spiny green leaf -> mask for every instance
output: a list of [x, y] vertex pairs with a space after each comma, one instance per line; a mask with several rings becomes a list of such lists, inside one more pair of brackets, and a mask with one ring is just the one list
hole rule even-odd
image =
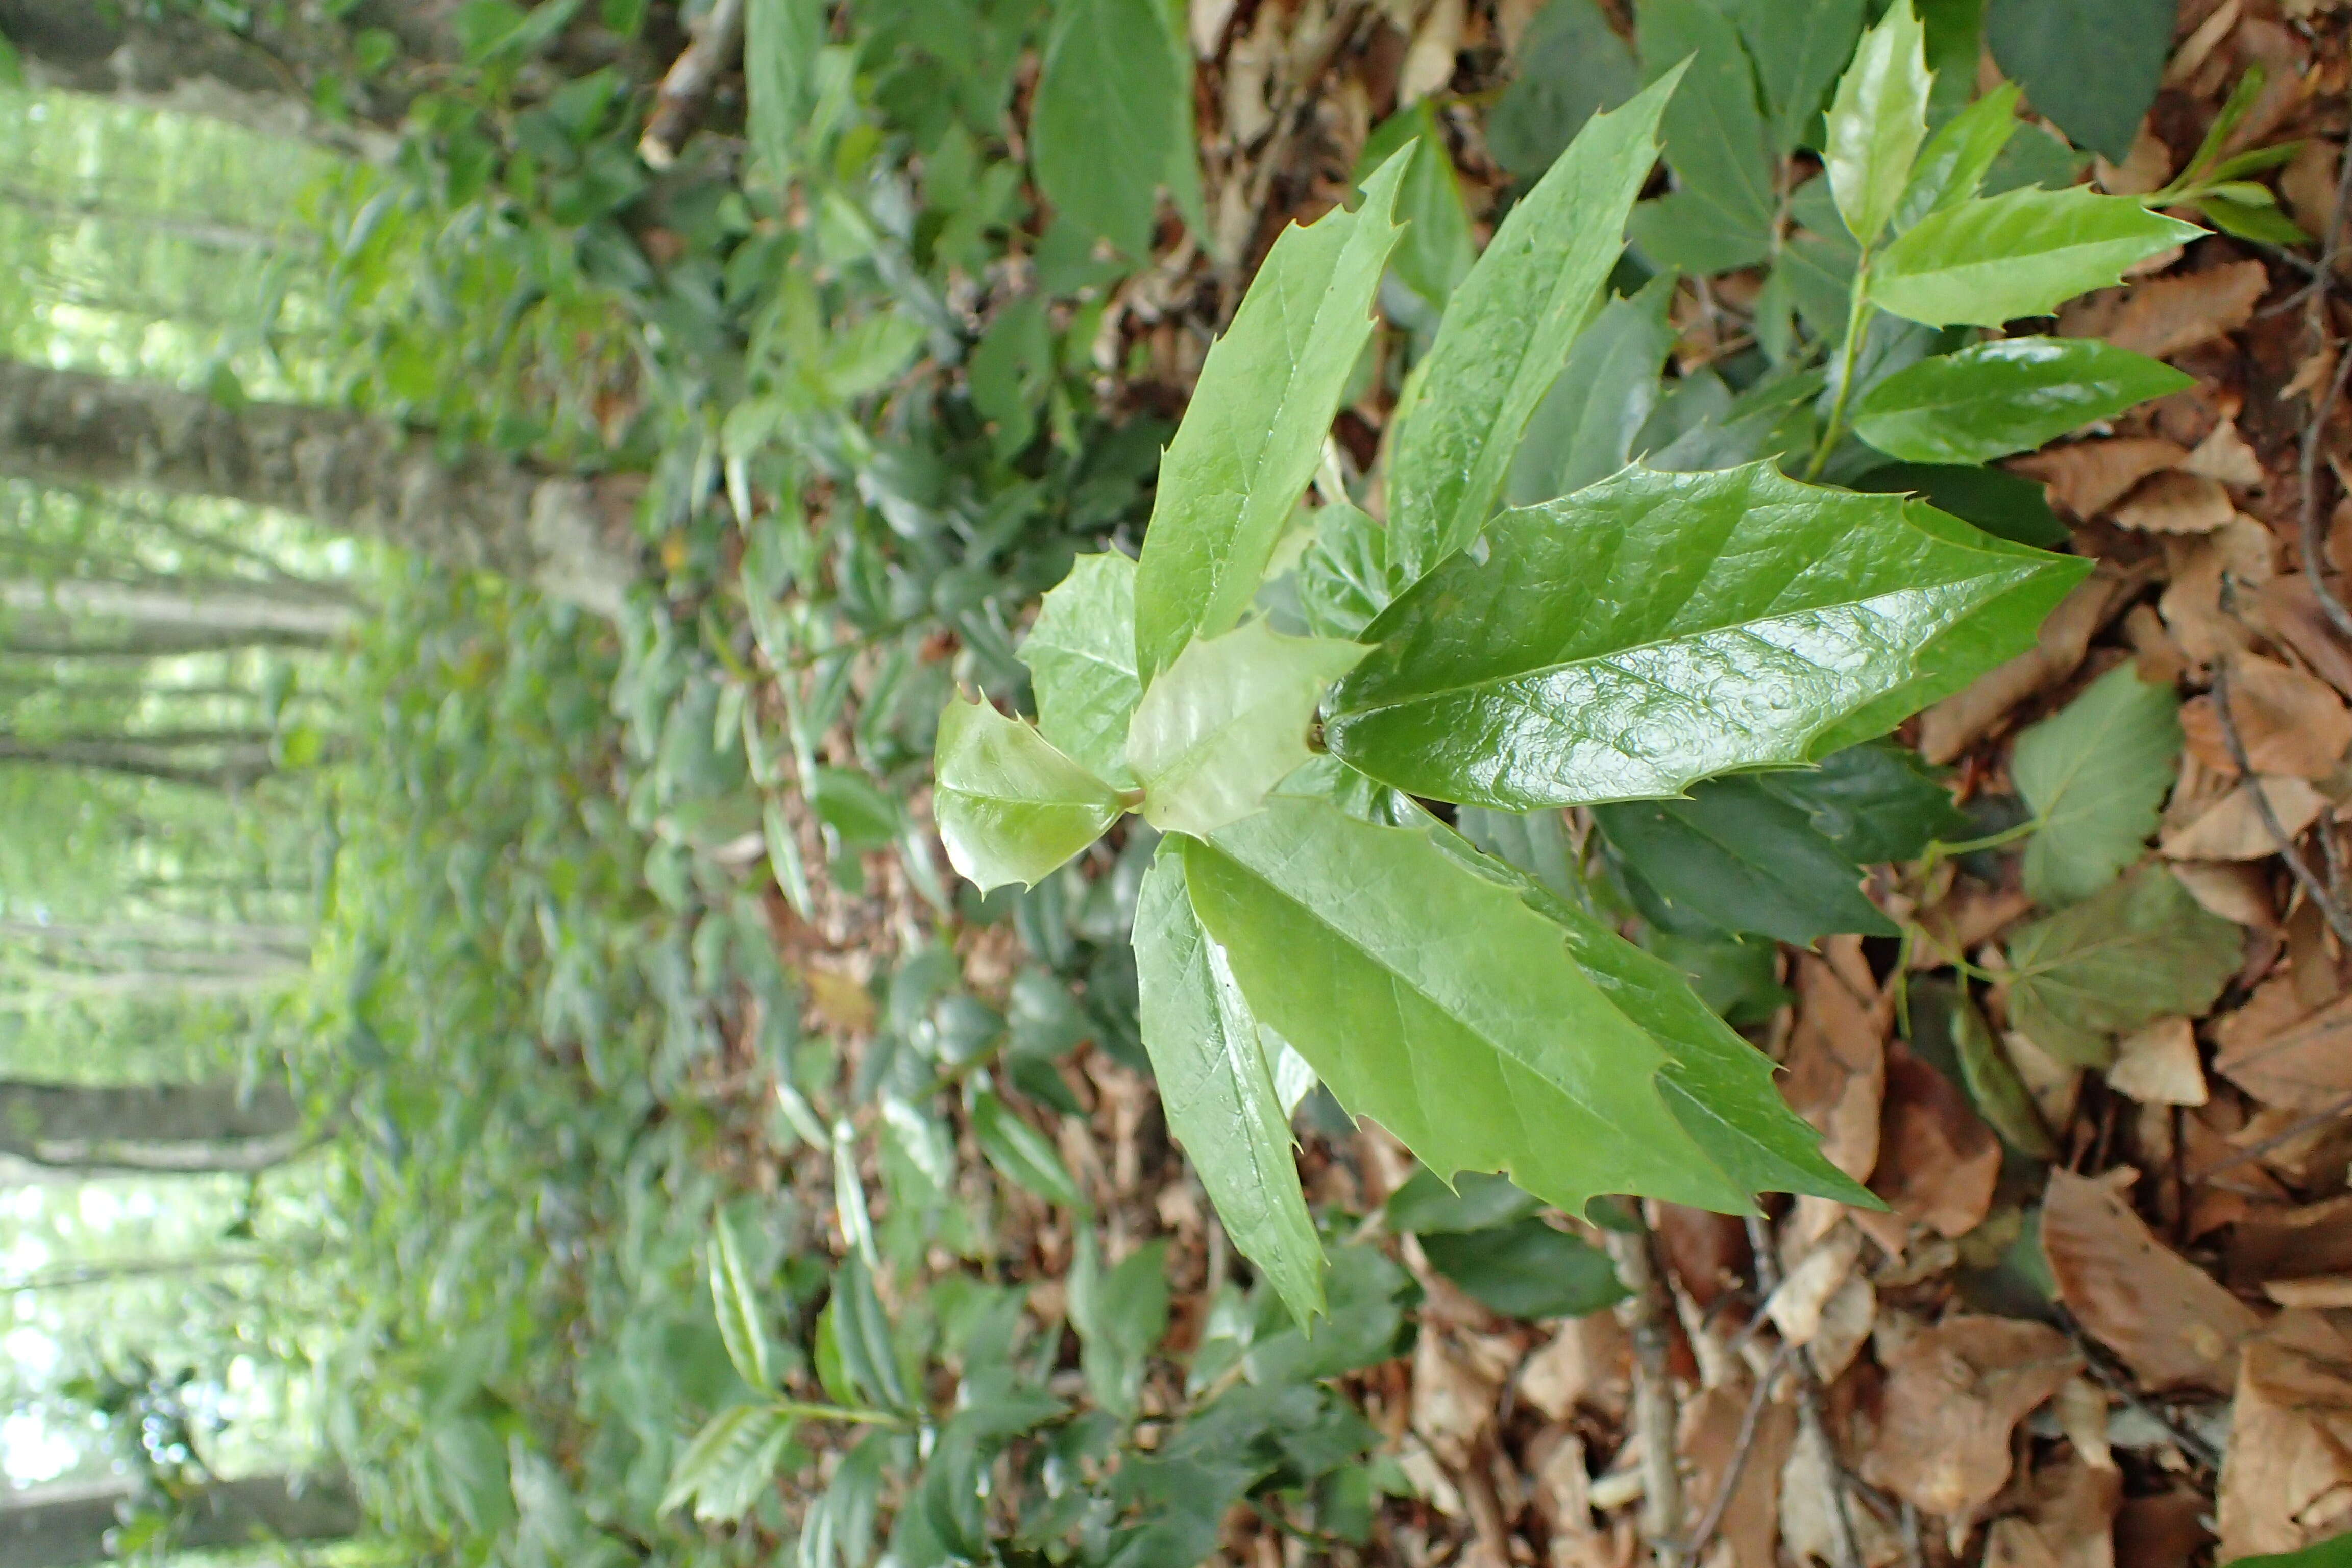
[[1853, 416], [1854, 432], [1876, 449], [1907, 461], [1933, 464], [1973, 464], [2034, 448], [2086, 424], [2194, 384], [2193, 378], [2163, 363], [2095, 340], [2025, 337], [1984, 342], [1920, 361], [1878, 382], [1859, 399]]
[[2036, 110], [2046, 116], [2077, 143], [2120, 163], [2128, 154], [2139, 124], [2153, 101], [2171, 47], [2179, 9], [2177, 0], [1987, 0], [1985, 37], [2001, 73], [2021, 86]]
[[761, 1305], [745, 1267], [730, 1221], [723, 1208], [715, 1215], [709, 1259], [709, 1283], [720, 1331], [729, 1357], [740, 1377], [754, 1389], [768, 1391], [774, 1387], [770, 1363], [770, 1351]]
[[1676, 279], [1664, 273], [1633, 296], [1610, 300], [1576, 339], [1564, 367], [1530, 419], [1509, 473], [1507, 498], [1513, 507], [1533, 504], [1573, 493], [1618, 471], [1633, 458], [1636, 437], [1659, 404], [1661, 369], [1676, 336], [1667, 319]]
[[1483, 256], [1457, 289], [1421, 374], [1421, 390], [1398, 435], [1390, 478], [1389, 554], [1400, 579], [1409, 582], [1467, 544], [1484, 526], [1528, 420], [1553, 382], [1622, 247], [1625, 215], [1654, 161], [1658, 118], [1681, 75], [1677, 68], [1617, 111], [1594, 116], [1529, 194], [1511, 208]]
[[1540, 1218], [1529, 1217], [1497, 1228], [1425, 1234], [1419, 1242], [1431, 1265], [1455, 1285], [1498, 1313], [1530, 1320], [1585, 1316], [1612, 1306], [1627, 1295], [1605, 1253], [1581, 1239], [1560, 1231]]
[[773, 1404], [757, 1403], [731, 1406], [717, 1415], [699, 1431], [677, 1461], [657, 1511], [666, 1513], [692, 1500], [696, 1518], [706, 1521], [734, 1521], [749, 1511], [762, 1489], [773, 1481], [777, 1465], [794, 1426], [793, 1416]]
[[[1735, 23], [1714, 0], [1643, 0], [1635, 20], [1644, 77], [1654, 82], [1688, 61], [1686, 83], [1667, 108], [1661, 127], [1665, 155], [1675, 173], [1677, 191], [1661, 203], [1645, 203], [1636, 215], [1634, 237], [1654, 261], [1702, 272], [1760, 262], [1769, 252], [1777, 202], [1772, 138], [1757, 99], [1755, 69]], [[1674, 234], [1706, 237], [1706, 247], [1660, 247], [1657, 227], [1643, 218], [1661, 210], [1675, 213]]]
[[1761, 86], [1774, 150], [1783, 155], [1810, 141], [1824, 99], [1852, 55], [1864, 28], [1864, 0], [1811, 0], [1795, 7], [1778, 0], [1740, 0], [1731, 7]]
[[867, 1398], [886, 1409], [906, 1413], [915, 1408], [898, 1354], [892, 1327], [877, 1293], [867, 1262], [854, 1252], [836, 1270], [834, 1282], [835, 1329], [841, 1363], [849, 1382]]
[[1191, 85], [1160, 39], [1165, 25], [1153, 0], [1069, 0], [1055, 7], [1030, 122], [1033, 165], [1039, 184], [1062, 217], [1138, 260], [1148, 253], [1158, 188], [1170, 184], [1180, 138], [1188, 159]]
[[1345, 502], [1332, 502], [1317, 510], [1315, 537], [1300, 559], [1297, 580], [1300, 609], [1309, 629], [1318, 637], [1353, 639], [1393, 599], [1395, 589], [1388, 558], [1386, 528], [1359, 508]]
[[1142, 815], [1161, 830], [1206, 834], [1255, 809], [1269, 789], [1309, 759], [1308, 731], [1320, 698], [1330, 682], [1355, 666], [1367, 650], [1360, 644], [1280, 635], [1254, 620], [1222, 637], [1193, 642], [1147, 691], [1136, 710], [1128, 737], [1128, 761], [1145, 791]]
[[1053, 1204], [1081, 1211], [1088, 1206], [1055, 1148], [1045, 1136], [1012, 1112], [997, 1094], [983, 1089], [973, 1099], [971, 1114], [974, 1137], [992, 1166], [1009, 1182]]
[[1130, 1418], [1136, 1411], [1145, 1361], [1166, 1333], [1169, 1321], [1169, 1292], [1164, 1263], [1166, 1242], [1153, 1242], [1137, 1249], [1114, 1268], [1104, 1269], [1092, 1227], [1080, 1229], [1076, 1258], [1069, 1275], [1067, 1299], [1070, 1322], [1080, 1337], [1082, 1371], [1098, 1405], [1117, 1415]]
[[1861, 868], [1821, 834], [1802, 809], [1773, 796], [1749, 779], [1732, 777], [1696, 786], [1690, 797], [1596, 806], [1595, 821], [1633, 870], [1673, 909], [1678, 923], [1695, 917], [1729, 932], [1755, 932], [1804, 946], [1822, 935], [1846, 931], [1894, 936], [1896, 929], [1860, 892]]
[[2233, 922], [2203, 910], [2165, 867], [2150, 865], [2074, 906], [2023, 929], [2009, 942], [2011, 1023], [2044, 1051], [2071, 1065], [2100, 1068], [2112, 1058], [2114, 1038], [2168, 1015], [2201, 1016], [2242, 963], [2239, 929]]
[[1115, 550], [1079, 557], [1061, 584], [1045, 595], [1039, 616], [1019, 650], [1034, 679], [1040, 733], [1056, 748], [1102, 780], [1124, 786], [1134, 783], [1125, 763], [1127, 725], [1142, 691], [1135, 665], [1134, 604], [1135, 562]]
[[1118, 793], [1052, 746], [1035, 730], [981, 702], [952, 700], [939, 722], [933, 811], [950, 859], [959, 873], [985, 889], [1015, 881], [1032, 886], [1096, 839], [1122, 812]]
[[1894, 220], [1898, 228], [1906, 228], [1931, 212], [1953, 206], [1977, 196], [1994, 162], [2020, 125], [2015, 113], [2020, 92], [2013, 84], [2005, 83], [1958, 113], [1929, 138], [1917, 157]]
[[2065, 563], [1979, 534], [1948, 518], [1922, 528], [1901, 500], [1805, 487], [1759, 464], [1724, 472], [1663, 474], [1637, 468], [1549, 505], [1504, 513], [1487, 531], [1488, 560], [1454, 559], [1402, 596], [1365, 633], [1379, 647], [1332, 690], [1325, 739], [1334, 753], [1370, 776], [1420, 796], [1510, 809], [1663, 796], [1717, 772], [1803, 761], [1825, 750], [1815, 737], [1918, 675], [1918, 652], [1991, 601]]
[[1874, 244], [1897, 207], [1927, 131], [1926, 115], [1930, 82], [1924, 54], [1924, 31], [1909, 0], [1895, 0], [1879, 24], [1865, 34], [1839, 85], [1826, 121], [1825, 165], [1838, 206], [1850, 232], [1865, 247]]
[[2171, 683], [2145, 683], [2127, 661], [2093, 683], [2062, 711], [2027, 730], [2017, 740], [2012, 755], [2011, 777], [2040, 824], [2026, 847], [2023, 869], [2025, 889], [2046, 906], [2076, 902], [2096, 892], [2141, 856], [2176, 773], [2182, 740], [2177, 692]]
[[1633, 1191], [1731, 1209], [1746, 1203], [1671, 1116], [1654, 1081], [1666, 1056], [1568, 960], [1563, 932], [1498, 881], [1480, 875], [1417, 830], [1360, 824], [1322, 801], [1276, 796], [1265, 810], [1182, 847], [1194, 909], [1225, 953], [1253, 1010], [1298, 1049], [1345, 1107], [1378, 1120], [1435, 1171], [1499, 1171], [1547, 1201], [1575, 1211], [1595, 1193]]
[[1894, 314], [1931, 325], [1969, 324], [1997, 326], [2014, 318], [2051, 314], [2069, 299], [2120, 281], [2124, 269], [2174, 245], [2184, 244], [2204, 233], [2195, 226], [2150, 212], [2133, 198], [2098, 195], [2082, 187], [2019, 189], [1931, 213], [1895, 239], [1870, 269], [1870, 301]]
[[1412, 151], [1408, 148], [1366, 183], [1364, 202], [1355, 213], [1336, 209], [1310, 226], [1286, 229], [1255, 278], [1229, 330], [1210, 350], [1187, 412], [1164, 458], [1134, 589], [1138, 672], [1147, 688], [1196, 635], [1212, 637], [1233, 628], [1255, 598], [1276, 543], [1322, 454], [1322, 444], [1372, 321], [1370, 308], [1400, 230], [1390, 212]]
[[1936, 838], [1956, 839], [1967, 834], [1967, 819], [1955, 808], [1950, 793], [1913, 752], [1897, 745], [1880, 742], [1851, 746], [1826, 757], [1814, 768], [1751, 775], [1758, 788], [1807, 813], [1816, 829], [1850, 860], [1864, 865], [1916, 858]]
[[1191, 1158], [1235, 1247], [1272, 1282], [1297, 1319], [1304, 1321], [1324, 1310], [1322, 1247], [1306, 1205], [1293, 1152], [1292, 1131], [1258, 1039], [1258, 1026], [1219, 950], [1202, 930], [1192, 909], [1181, 851], [1164, 842], [1138, 895], [1134, 931], [1141, 1030], [1171, 1131]]

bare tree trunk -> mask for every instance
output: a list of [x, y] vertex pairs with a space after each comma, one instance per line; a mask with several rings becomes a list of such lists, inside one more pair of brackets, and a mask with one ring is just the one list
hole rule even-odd
[[300, 1107], [284, 1088], [266, 1085], [247, 1093], [234, 1081], [184, 1084], [91, 1086], [0, 1079], [0, 1152], [37, 1166], [82, 1173], [254, 1172], [280, 1163], [301, 1147], [306, 1130]]
[[[289, 1477], [270, 1476], [213, 1483], [201, 1489], [188, 1505], [172, 1544], [184, 1550], [347, 1539], [358, 1533], [364, 1521], [351, 1487], [341, 1476], [315, 1478], [303, 1484]], [[135, 1502], [131, 1494], [118, 1483], [36, 1489], [18, 1493], [0, 1511], [0, 1568], [82, 1568], [108, 1561], [107, 1535], [122, 1522]]]
[[[315, 237], [289, 226], [279, 234], [183, 215], [110, 206], [96, 200], [59, 197], [16, 186], [0, 184], [0, 204], [16, 207], [45, 222], [63, 226], [89, 221], [144, 229], [212, 249], [268, 253], [281, 250], [317, 251]], [[186, 313], [161, 307], [152, 312], [157, 319], [171, 319]]]
[[200, 740], [201, 731], [157, 736], [68, 736], [35, 740], [0, 734], [0, 762], [63, 766], [226, 790], [250, 785], [276, 770], [267, 735], [223, 732]]
[[637, 570], [631, 553], [614, 540], [625, 535], [625, 519], [611, 515], [619, 499], [583, 480], [551, 475], [493, 454], [477, 452], [445, 463], [430, 437], [343, 411], [262, 403], [230, 409], [198, 393], [0, 360], [0, 473], [67, 488], [146, 488], [176, 494], [210, 496], [299, 513], [331, 530], [377, 538], [459, 568], [499, 572], [606, 616], [616, 614]]
[[359, 617], [352, 606], [278, 590], [267, 583], [229, 579], [165, 579], [140, 582], [74, 580], [51, 583], [0, 580], [0, 646], [25, 651], [68, 651], [76, 639], [140, 637], [184, 650], [264, 645], [320, 647], [337, 640], [357, 626]]

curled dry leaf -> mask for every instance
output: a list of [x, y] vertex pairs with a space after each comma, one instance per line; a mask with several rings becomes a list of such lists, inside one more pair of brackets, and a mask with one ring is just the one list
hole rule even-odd
[[1872, 1176], [1872, 1188], [1907, 1221], [1950, 1238], [1962, 1236], [1980, 1224], [1990, 1210], [2001, 1163], [2000, 1142], [1969, 1107], [1961, 1089], [1899, 1041], [1887, 1047], [1878, 1163]]
[[[2255, 772], [2321, 781], [2332, 773], [2352, 744], [2352, 710], [2327, 683], [2275, 660], [2242, 654], [2230, 658], [2230, 716]], [[2237, 772], [2213, 698], [2208, 694], [2185, 703], [2179, 715], [2187, 743], [2208, 766], [2233, 774]]]
[[2168, 858], [2215, 861], [2252, 860], [2278, 853], [2279, 840], [2264, 819], [2253, 792], [2261, 788], [2281, 829], [2291, 837], [2309, 826], [2327, 805], [2326, 798], [2302, 777], [2258, 775], [2232, 789], [2187, 825], [2165, 830], [2159, 837], [2159, 849]]
[[[1775, 1568], [1775, 1546], [1780, 1534], [1778, 1475], [1788, 1458], [1796, 1434], [1797, 1414], [1792, 1405], [1773, 1403], [1762, 1409], [1749, 1442], [1749, 1452], [1722, 1516], [1719, 1530], [1736, 1568]], [[1707, 1388], [1685, 1407], [1677, 1446], [1683, 1458], [1696, 1471], [1685, 1497], [1689, 1517], [1697, 1518], [1709, 1510], [1739, 1447], [1739, 1432], [1750, 1401], [1753, 1385], [1743, 1380]]]
[[1864, 1477], [1929, 1513], [1958, 1521], [1971, 1518], [2001, 1489], [2011, 1471], [2011, 1433], [2019, 1421], [2063, 1385], [2081, 1367], [2080, 1358], [2059, 1331], [2042, 1323], [1961, 1315], [1916, 1334], [1889, 1357], [1882, 1421], [1876, 1442], [1862, 1462]]
[[2148, 280], [2127, 289], [2105, 291], [2069, 307], [2061, 316], [2061, 331], [2068, 335], [2102, 337], [2113, 344], [2160, 360], [2245, 326], [2268, 287], [2268, 273], [2262, 261], [2250, 260]]
[[1623, 1415], [1630, 1396], [1632, 1364], [1631, 1342], [1612, 1313], [1599, 1312], [1563, 1323], [1552, 1340], [1528, 1357], [1517, 1374], [1518, 1397], [1554, 1421], [1569, 1420], [1580, 1406], [1613, 1420]]
[[2111, 1467], [2102, 1468], [2074, 1454], [2037, 1469], [2028, 1486], [2024, 1511], [1995, 1520], [1988, 1532], [1983, 1568], [2116, 1568], [2112, 1526], [2121, 1501], [2122, 1476]]
[[2180, 470], [2156, 473], [2138, 486], [2113, 510], [2114, 521], [2120, 526], [2146, 532], [2168, 534], [2203, 534], [2222, 527], [2237, 513], [2226, 489], [2220, 481]]
[[2242, 607], [2259, 630], [2293, 651], [2304, 664], [2344, 695], [2352, 696], [2352, 656], [2328, 621], [2307, 574], [2294, 573], [2279, 575], [2264, 584]]
[[2170, 441], [2156, 437], [2122, 437], [2102, 440], [2088, 440], [2052, 447], [2013, 462], [2013, 468], [2044, 483], [2051, 503], [2061, 510], [2083, 521], [2102, 514], [2149, 476], [2178, 468], [2189, 457], [2189, 450]]
[[2289, 975], [2265, 981], [2247, 1005], [2215, 1025], [2215, 1068], [2264, 1105], [2303, 1113], [2324, 1112], [2352, 1094], [2352, 996], [2343, 997], [2315, 1010], [2305, 1009]]
[[1765, 1303], [1764, 1310], [1787, 1343], [1801, 1346], [1810, 1343], [1821, 1331], [1825, 1307], [1855, 1268], [1863, 1241], [1858, 1230], [1849, 1225], [1836, 1227], [1788, 1268], [1780, 1283]]
[[1439, 1458], [1456, 1470], [1467, 1464], [1494, 1416], [1498, 1384], [1485, 1375], [1470, 1357], [1455, 1352], [1444, 1332], [1425, 1331], [1417, 1339], [1413, 1359], [1412, 1426]]
[[2116, 1059], [2106, 1071], [2108, 1086], [2139, 1103], [2190, 1106], [2205, 1104], [2210, 1097], [2190, 1018], [2178, 1016], [2161, 1019], [2119, 1039]]
[[1849, 1275], [1821, 1310], [1818, 1330], [1803, 1352], [1813, 1366], [1816, 1376], [1826, 1385], [1840, 1377], [1870, 1340], [1876, 1321], [1878, 1300], [1876, 1289], [1867, 1275], [1857, 1269]]
[[2182, 463], [2184, 471], [2241, 489], [2261, 489], [2266, 482], [2266, 475], [2254, 449], [2239, 430], [2233, 416], [2224, 416]]
[[1855, 1180], [1866, 1179], [1877, 1160], [1885, 1066], [1885, 1048], [1892, 1011], [1880, 998], [1858, 995], [1826, 960], [1807, 953], [1799, 957], [1796, 974], [1797, 1013], [1781, 1090], [1791, 1108], [1823, 1134], [1822, 1155]]
[[2243, 862], [2185, 862], [2174, 864], [2175, 876], [2206, 910], [2263, 932], [2275, 930], [2278, 924], [2269, 877], [2258, 867]]
[[2136, 588], [2138, 579], [2104, 562], [2066, 596], [2043, 622], [2034, 647], [1986, 673], [1962, 690], [1927, 709], [1919, 721], [1918, 749], [1931, 763], [1947, 763], [1956, 760], [2017, 705], [2071, 674], [2084, 661], [2091, 638]]
[[2352, 1194], [2302, 1205], [2262, 1205], [2251, 1207], [2234, 1226], [2223, 1258], [2227, 1279], [2241, 1288], [2252, 1288], [2284, 1279], [2352, 1274]]
[[2317, 1312], [2290, 1311], [2246, 1346], [2231, 1410], [2231, 1438], [2219, 1482], [2218, 1516], [2223, 1562], [2248, 1555], [2293, 1552], [2352, 1529], [2352, 1344]]
[[2124, 1195], [2137, 1173], [2123, 1166], [2101, 1178], [2089, 1178], [2053, 1169], [2042, 1210], [2042, 1240], [2059, 1297], [2085, 1331], [2113, 1351], [2152, 1389], [2199, 1387], [2228, 1393], [2239, 1344], [2261, 1326], [2253, 1310], [2156, 1237]]

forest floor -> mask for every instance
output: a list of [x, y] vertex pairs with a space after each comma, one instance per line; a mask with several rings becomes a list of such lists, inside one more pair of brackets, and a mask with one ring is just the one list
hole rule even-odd
[[[2104, 1070], [2054, 1059], [2006, 1016], [2015, 934], [2032, 917], [2016, 856], [1984, 853], [1880, 874], [1873, 895], [1936, 941], [1832, 940], [1780, 960], [1791, 1002], [1751, 1037], [1787, 1065], [1783, 1090], [1887, 1212], [1801, 1200], [1756, 1223], [1654, 1205], [1658, 1290], [1591, 1318], [1539, 1323], [1504, 1317], [1447, 1282], [1409, 1236], [1392, 1247], [1426, 1292], [1414, 1351], [1351, 1384], [1422, 1496], [1389, 1503], [1365, 1560], [1587, 1568], [1657, 1559], [1761, 1568], [1781, 1562], [2148, 1568], [2297, 1547], [2352, 1527], [2352, 904], [2340, 808], [2352, 804], [2352, 625], [2318, 573], [2352, 567], [2352, 503], [2324, 504], [2352, 450], [2342, 388], [2352, 369], [2352, 254], [2264, 251], [2217, 236], [2068, 310], [2059, 327], [2170, 361], [2197, 384], [2014, 466], [2040, 480], [2096, 572], [2049, 622], [2039, 648], [1916, 720], [1901, 732], [1969, 799], [2011, 795], [2013, 740], [2123, 662], [2179, 689], [2185, 742], [2158, 832], [2158, 856], [2218, 922], [2168, 932], [2097, 930], [2125, 983], [2159, 994], [2183, 965], [2228, 971], [2218, 1005], [2137, 1027]], [[1390, 7], [1366, 0], [1193, 0], [1202, 152], [1221, 249], [1249, 256], [1343, 196], [1367, 132], [1404, 79], [1462, 61], [1443, 114], [1475, 215], [1508, 184], [1483, 150], [1476, 106], [1533, 6], [1517, 0]], [[2334, 233], [2351, 73], [2331, 4], [2189, 0], [2166, 89], [2129, 161], [2097, 174], [2115, 192], [2153, 191], [2185, 160], [2244, 67], [2269, 73], [2239, 144], [2306, 139], [2279, 182], [2286, 210], [2313, 233]], [[1085, 1047], [1065, 1077], [1088, 1116], [1061, 1120], [1060, 1150], [1121, 1249], [1167, 1237], [1174, 1353], [1199, 1338], [1208, 1297], [1236, 1268], [1161, 1121], [1148, 1079]], [[1127, 407], [1174, 412], [1238, 288], [1196, 245], [1173, 238], [1157, 265], [1127, 281], [1106, 313], [1095, 359]], [[833, 900], [808, 922], [772, 904], [786, 956], [809, 981], [810, 1026], [855, 1041], [875, 1023], [867, 982], [918, 920], [878, 855], [866, 898]], [[1309, 1199], [1370, 1215], [1412, 1166], [1391, 1139], [1370, 1127], [1305, 1142]], [[1025, 1269], [1042, 1321], [1055, 1321], [1073, 1238], [1045, 1204], [1013, 1195], [1000, 1254]], [[1693, 371], [1737, 343], [1736, 289], [1683, 288], [1677, 363]], [[1003, 925], [970, 930], [960, 946], [968, 984], [1001, 1000], [1020, 958]], [[1271, 1568], [1320, 1551], [1237, 1509], [1226, 1531], [1233, 1559]], [[831, 1167], [807, 1150], [749, 1154], [826, 1205]], [[1634, 1408], [1636, 1352], [1664, 1358], [1676, 1408]], [[1643, 1448], [1674, 1444], [1681, 1499], [1662, 1512]], [[1344, 414], [1340, 435], [1369, 461], [1383, 410]], [[1985, 1022], [1956, 1005], [1955, 973], [1974, 979]]]

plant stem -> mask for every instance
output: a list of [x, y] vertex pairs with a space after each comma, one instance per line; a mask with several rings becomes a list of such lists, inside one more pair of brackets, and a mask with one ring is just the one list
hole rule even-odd
[[1863, 344], [1868, 310], [1866, 293], [1870, 253], [1866, 247], [1858, 258], [1855, 276], [1850, 289], [1850, 308], [1844, 340], [1841, 349], [1838, 385], [1828, 418], [1802, 477], [1809, 482], [1818, 478], [1843, 432], [1854, 374]]
[[914, 1424], [907, 1417], [885, 1411], [852, 1408], [824, 1404], [787, 1399], [775, 1401], [775, 1407], [780, 1413], [797, 1419], [829, 1421], [888, 1427], [898, 1430], [909, 1430]]

